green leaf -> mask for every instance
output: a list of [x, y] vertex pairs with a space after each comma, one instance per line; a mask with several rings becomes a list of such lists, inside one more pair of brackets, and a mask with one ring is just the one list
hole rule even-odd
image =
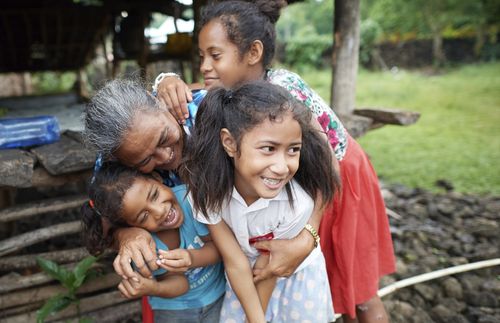
[[75, 279], [74, 286], [75, 288], [79, 288], [83, 283], [85, 280], [89, 275], [89, 270], [93, 264], [97, 261], [97, 258], [93, 256], [89, 256], [80, 261], [73, 271]]
[[74, 300], [67, 295], [63, 294], [59, 294], [47, 300], [45, 304], [37, 312], [37, 323], [43, 323], [47, 316], [58, 312], [62, 310], [71, 304]]
[[94, 321], [90, 318], [86, 317], [82, 318], [79, 320], [79, 323], [91, 323]]
[[75, 279], [73, 273], [53, 262], [49, 260], [44, 259], [40, 257], [37, 257], [36, 260], [41, 269], [51, 276], [56, 279], [64, 286], [68, 289], [72, 289], [71, 288]]

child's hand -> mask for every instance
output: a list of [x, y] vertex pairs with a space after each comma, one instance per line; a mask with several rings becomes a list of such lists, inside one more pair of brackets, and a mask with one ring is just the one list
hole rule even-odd
[[188, 113], [187, 103], [192, 101], [192, 95], [190, 90], [186, 83], [177, 77], [173, 76], [169, 76], [171, 77], [166, 77], [159, 83], [158, 88], [158, 92], [157, 97], [166, 104], [168, 108], [171, 112], [174, 117], [182, 124], [186, 121], [184, 120], [189, 117], [189, 111]]
[[123, 297], [130, 299], [136, 298], [151, 294], [155, 283], [157, 282], [151, 278], [145, 278], [139, 275], [138, 274], [136, 279], [123, 279], [118, 286], [118, 288], [121, 293]]
[[168, 271], [175, 272], [185, 272], [189, 269], [192, 264], [192, 257], [190, 253], [187, 249], [176, 249], [172, 250], [159, 250], [159, 258], [158, 265]]

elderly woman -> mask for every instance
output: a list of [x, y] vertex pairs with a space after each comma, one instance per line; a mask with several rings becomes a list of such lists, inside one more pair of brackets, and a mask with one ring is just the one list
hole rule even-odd
[[[137, 82], [123, 80], [114, 80], [105, 85], [92, 99], [86, 110], [84, 138], [89, 145], [107, 158], [115, 158], [124, 164], [138, 169], [144, 172], [159, 171], [166, 185], [173, 186], [181, 183], [175, 171], [181, 162], [186, 133], [170, 113], [163, 102], [156, 99]], [[147, 231], [136, 228], [121, 229], [115, 236], [115, 245], [118, 250], [118, 254], [114, 262], [115, 271], [125, 278], [133, 278], [135, 274], [131, 264], [132, 260], [141, 274], [146, 277], [151, 276], [151, 270], [158, 269], [155, 244]], [[271, 257], [270, 263], [258, 275], [260, 279], [270, 275], [287, 276], [293, 273], [298, 266], [313, 249], [315, 242], [310, 233], [305, 230], [295, 238], [290, 240], [274, 240], [269, 242]], [[218, 245], [217, 237], [221, 230], [230, 230], [223, 221], [210, 232], [216, 246]], [[313, 214], [314, 221], [319, 222], [317, 214]]]

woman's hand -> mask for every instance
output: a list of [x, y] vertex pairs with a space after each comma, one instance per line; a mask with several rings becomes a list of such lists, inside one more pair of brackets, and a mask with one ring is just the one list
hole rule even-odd
[[159, 83], [157, 91], [157, 98], [165, 103], [171, 112], [173, 116], [177, 119], [179, 123], [183, 124], [189, 116], [188, 108], [187, 107], [187, 103], [192, 101], [192, 95], [190, 89], [186, 83], [176, 76], [170, 76], [166, 77]]
[[159, 257], [160, 259], [159, 266], [169, 271], [174, 272], [185, 272], [192, 266], [193, 260], [191, 254], [188, 250], [184, 249], [176, 249], [172, 250], [167, 251], [163, 250], [159, 250]]
[[134, 262], [135, 266], [142, 276], [151, 278], [152, 272], [150, 271], [158, 269], [156, 251], [156, 245], [150, 233], [143, 229], [142, 228], [120, 228], [115, 234], [114, 238], [118, 241], [118, 254], [113, 262], [113, 266], [117, 274], [125, 279], [134, 278], [137, 280], [137, 275], [131, 265], [132, 261]]
[[254, 282], [258, 282], [273, 277], [271, 276], [287, 277], [293, 274], [298, 267], [314, 248], [314, 240], [309, 232], [302, 230], [302, 232], [295, 238], [288, 240], [269, 240], [256, 242], [253, 246], [258, 249], [268, 250], [270, 253], [270, 259], [268, 265], [261, 269], [253, 268]]

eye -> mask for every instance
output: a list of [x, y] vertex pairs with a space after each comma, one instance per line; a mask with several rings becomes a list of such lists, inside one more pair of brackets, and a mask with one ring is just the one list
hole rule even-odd
[[295, 154], [300, 153], [301, 149], [301, 147], [300, 146], [296, 146], [294, 147], [290, 147], [288, 151], [289, 154]]
[[149, 216], [149, 212], [147, 211], [145, 211], [142, 216], [141, 221], [140, 219], [140, 223], [144, 223], [147, 219]]
[[262, 151], [267, 152], [272, 152], [276, 149], [272, 146], [264, 146], [260, 148]]
[[220, 59], [221, 54], [217, 53], [215, 53], [211, 55], [214, 60], [216, 60]]
[[159, 195], [159, 191], [158, 188], [155, 188], [155, 189], [152, 195], [151, 199], [153, 202], [156, 201]]

